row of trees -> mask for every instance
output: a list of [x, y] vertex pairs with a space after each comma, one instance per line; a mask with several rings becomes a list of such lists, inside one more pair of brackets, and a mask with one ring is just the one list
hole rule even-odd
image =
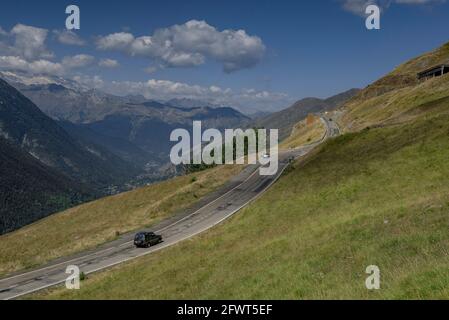
[[[201, 171], [212, 168], [216, 166], [216, 164], [208, 164], [202, 163], [200, 164], [194, 164], [184, 165], [184, 172], [187, 174], [193, 173]], [[233, 140], [232, 151], [233, 149], [233, 160], [236, 161], [237, 153], [237, 137], [234, 137]], [[244, 155], [247, 156], [249, 149], [249, 140], [246, 135], [244, 138]], [[225, 156], [226, 144], [224, 143], [222, 147], [222, 163], [226, 163]], [[260, 145], [259, 144], [258, 128], [253, 128], [249, 130], [254, 130], [256, 138], [256, 146]], [[214, 156], [214, 151], [212, 151], [211, 156]], [[255, 151], [258, 152], [258, 150]]]

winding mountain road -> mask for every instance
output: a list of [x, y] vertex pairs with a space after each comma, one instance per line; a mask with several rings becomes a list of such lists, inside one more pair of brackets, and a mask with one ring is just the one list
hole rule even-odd
[[164, 242], [156, 246], [145, 249], [136, 249], [133, 244], [134, 233], [127, 234], [114, 241], [89, 251], [70, 257], [62, 258], [38, 269], [17, 274], [0, 280], [0, 299], [5, 300], [12, 299], [65, 282], [67, 277], [66, 270], [68, 265], [77, 265], [84, 274], [89, 274], [163, 249], [199, 234], [219, 224], [262, 195], [281, 175], [288, 166], [292, 158], [296, 159], [305, 155], [328, 138], [339, 134], [338, 126], [331, 119], [320, 118], [327, 127], [326, 133], [320, 141], [304, 147], [293, 149], [279, 153], [279, 168], [277, 174], [273, 176], [260, 176], [257, 165], [250, 165], [225, 186], [218, 191], [206, 197], [189, 210], [182, 212], [155, 225], [152, 230], [163, 236]]

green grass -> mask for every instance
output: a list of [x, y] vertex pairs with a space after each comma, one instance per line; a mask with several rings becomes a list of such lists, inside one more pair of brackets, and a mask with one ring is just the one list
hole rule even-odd
[[[31, 298], [70, 299], [350, 299], [396, 299], [449, 298], [449, 115], [443, 114], [439, 116], [422, 117], [409, 123], [346, 134], [329, 142], [300, 163], [296, 163], [264, 196], [225, 223], [195, 238], [168, 249], [89, 277], [76, 292], [58, 288], [31, 296]], [[381, 290], [369, 291], [364, 287], [366, 266], [374, 264], [381, 268]]]
[[[343, 107], [344, 114], [339, 120], [347, 134], [327, 143], [299, 163], [294, 164], [264, 196], [225, 223], [195, 238], [154, 254], [91, 276], [84, 282], [81, 290], [74, 292], [59, 288], [36, 294], [30, 298], [74, 299], [118, 298], [147, 299], [422, 299], [449, 299], [449, 293], [449, 115], [449, 75], [422, 82], [417, 81], [416, 72], [449, 59], [449, 43], [440, 48], [408, 62], [363, 90]], [[375, 264], [381, 269], [381, 291], [370, 291], [365, 288], [365, 267]]]

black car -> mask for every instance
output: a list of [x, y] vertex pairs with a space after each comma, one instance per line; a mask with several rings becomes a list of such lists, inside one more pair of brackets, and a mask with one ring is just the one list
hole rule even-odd
[[151, 232], [141, 232], [137, 233], [134, 239], [134, 245], [139, 248], [147, 248], [154, 245], [158, 244], [163, 241], [162, 240], [162, 236], [160, 235], [156, 235], [155, 233]]

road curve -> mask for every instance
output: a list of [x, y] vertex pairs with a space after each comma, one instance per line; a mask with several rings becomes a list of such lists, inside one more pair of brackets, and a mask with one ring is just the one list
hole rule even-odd
[[257, 165], [251, 165], [224, 187], [200, 201], [197, 205], [157, 224], [151, 229], [163, 236], [164, 242], [156, 246], [145, 249], [138, 249], [134, 247], [133, 242], [134, 233], [125, 234], [119, 239], [89, 251], [70, 257], [60, 259], [38, 269], [10, 276], [0, 280], [0, 300], [7, 300], [12, 299], [65, 282], [68, 276], [65, 272], [68, 265], [77, 265], [84, 274], [89, 274], [143, 256], [147, 255], [173, 245], [196, 235], [219, 224], [259, 197], [278, 179], [289, 164], [292, 157], [296, 159], [305, 155], [329, 137], [335, 136], [339, 134], [338, 126], [332, 120], [321, 118], [327, 128], [326, 133], [320, 141], [303, 147], [279, 153], [279, 168], [277, 174], [273, 176], [260, 176]]

